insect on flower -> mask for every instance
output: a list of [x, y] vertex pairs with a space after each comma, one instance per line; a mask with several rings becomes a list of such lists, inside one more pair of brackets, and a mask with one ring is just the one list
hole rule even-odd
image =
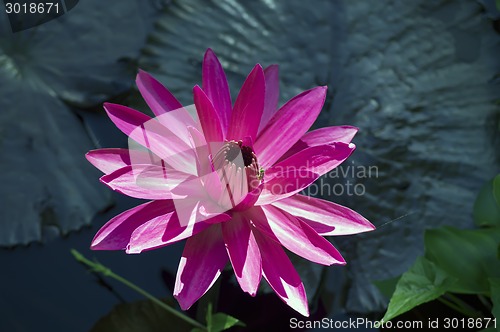
[[185, 247], [178, 267], [174, 295], [185, 311], [211, 287], [229, 260], [242, 290], [255, 297], [262, 276], [282, 300], [295, 310], [307, 316], [309, 312], [304, 286], [283, 248], [304, 258], [322, 265], [346, 264], [341, 255], [323, 236], [346, 235], [373, 230], [374, 226], [362, 216], [348, 208], [331, 202], [298, 194], [305, 188], [348, 158], [355, 148], [351, 141], [358, 129], [350, 126], [327, 127], [307, 132], [321, 111], [326, 95], [327, 87], [318, 87], [302, 92], [278, 109], [279, 85], [277, 65], [272, 65], [264, 69], [257, 64], [246, 79], [233, 105], [224, 71], [214, 52], [208, 48], [203, 61], [202, 86], [193, 88], [194, 106], [183, 107], [167, 89], [146, 72], [140, 71], [137, 77], [137, 87], [156, 117], [151, 117], [122, 105], [105, 104], [104, 108], [114, 124], [130, 138], [130, 149], [102, 149], [91, 151], [85, 157], [105, 174], [100, 180], [114, 190], [129, 196], [150, 201], [115, 216], [99, 230], [92, 242], [91, 248], [97, 250], [124, 250], [128, 253], [139, 253], [186, 239]]

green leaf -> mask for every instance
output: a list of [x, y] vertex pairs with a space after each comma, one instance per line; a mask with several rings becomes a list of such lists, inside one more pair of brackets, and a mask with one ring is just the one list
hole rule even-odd
[[419, 305], [437, 298], [450, 289], [456, 279], [450, 276], [444, 271], [434, 264], [423, 257], [419, 257], [411, 268], [401, 276], [389, 304], [387, 311], [383, 318], [385, 322]]
[[237, 319], [227, 314], [221, 313], [212, 314], [212, 305], [213, 304], [209, 303], [207, 308], [206, 319], [208, 332], [218, 332], [223, 331], [237, 325], [240, 326], [245, 326], [245, 324]]
[[218, 332], [223, 331], [230, 328], [234, 326], [240, 326], [244, 327], [246, 325], [239, 320], [229, 315], [222, 313], [217, 313], [212, 316], [212, 319], [211, 332]]
[[481, 189], [478, 195], [474, 204], [473, 213], [474, 220], [476, 225], [480, 227], [489, 226], [500, 226], [500, 206], [499, 201], [497, 197], [500, 197], [500, 176], [498, 175], [492, 180], [487, 182]]
[[145, 300], [135, 302], [116, 305], [109, 314], [99, 320], [93, 327], [90, 332], [158, 332], [171, 331], [175, 330], [180, 332], [192, 330], [192, 325], [173, 315], [168, 313], [161, 307], [149, 300]]
[[500, 174], [498, 174], [493, 180], [493, 194], [497, 204], [497, 207], [500, 207]]
[[500, 12], [500, 0], [496, 0], [496, 4], [497, 10], [499, 10]]
[[394, 293], [397, 284], [401, 277], [402, 276], [396, 276], [396, 277], [388, 279], [380, 280], [373, 281], [373, 283], [379, 290], [383, 295], [390, 299]]
[[500, 265], [497, 258], [497, 251], [500, 240], [500, 228], [477, 229], [471, 230], [461, 230], [450, 227], [444, 227], [426, 231], [424, 239], [425, 243], [425, 257], [434, 263], [442, 269], [449, 275], [458, 279], [450, 290], [452, 292], [470, 294], [488, 294], [489, 290], [488, 277], [500, 277]]
[[[500, 278], [490, 278], [489, 281], [490, 286], [491, 298], [493, 305], [492, 312], [493, 316], [498, 320], [496, 321], [500, 320]], [[500, 332], [500, 323], [497, 328]]]

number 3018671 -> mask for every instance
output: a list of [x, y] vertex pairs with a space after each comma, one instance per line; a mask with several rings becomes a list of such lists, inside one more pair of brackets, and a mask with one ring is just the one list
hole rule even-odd
[[60, 8], [59, 7], [59, 3], [45, 2], [47, 3], [5, 3], [5, 10], [7, 14], [42, 14], [59, 13]]

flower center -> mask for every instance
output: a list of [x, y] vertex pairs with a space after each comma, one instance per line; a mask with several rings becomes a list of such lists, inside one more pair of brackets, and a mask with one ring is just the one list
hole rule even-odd
[[243, 145], [242, 141], [229, 141], [224, 143], [212, 159], [214, 168], [219, 177], [221, 183], [222, 193], [217, 199], [218, 203], [225, 208], [229, 209], [233, 208], [241, 202], [247, 194], [259, 186], [262, 178], [257, 161], [257, 157], [251, 147]]
[[241, 154], [243, 161], [244, 166], [250, 166], [255, 158], [256, 161], [256, 156], [253, 151], [251, 147], [243, 146], [241, 140], [237, 143], [233, 141], [228, 142], [224, 145], [225, 149], [225, 156], [226, 160], [232, 162]]

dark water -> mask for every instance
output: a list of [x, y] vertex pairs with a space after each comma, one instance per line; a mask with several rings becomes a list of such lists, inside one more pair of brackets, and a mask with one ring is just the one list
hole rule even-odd
[[[162, 274], [162, 269], [175, 273], [182, 250], [182, 244], [177, 244], [160, 250], [144, 253], [140, 255], [127, 255], [123, 252], [97, 252], [89, 250], [89, 245], [100, 223], [123, 209], [128, 204], [122, 204], [94, 222], [96, 226], [83, 229], [64, 238], [55, 238], [45, 245], [34, 244], [28, 247], [0, 251], [1, 272], [0, 293], [0, 331], [88, 331], [98, 319], [107, 314], [113, 306], [121, 302], [115, 295], [97, 282], [97, 278], [87, 271], [85, 267], [76, 262], [70, 252], [73, 247], [88, 258], [95, 258], [113, 271], [159, 297], [169, 297], [173, 292], [166, 287]], [[127, 301], [142, 299], [138, 294], [116, 282], [106, 279], [113, 288]]]

